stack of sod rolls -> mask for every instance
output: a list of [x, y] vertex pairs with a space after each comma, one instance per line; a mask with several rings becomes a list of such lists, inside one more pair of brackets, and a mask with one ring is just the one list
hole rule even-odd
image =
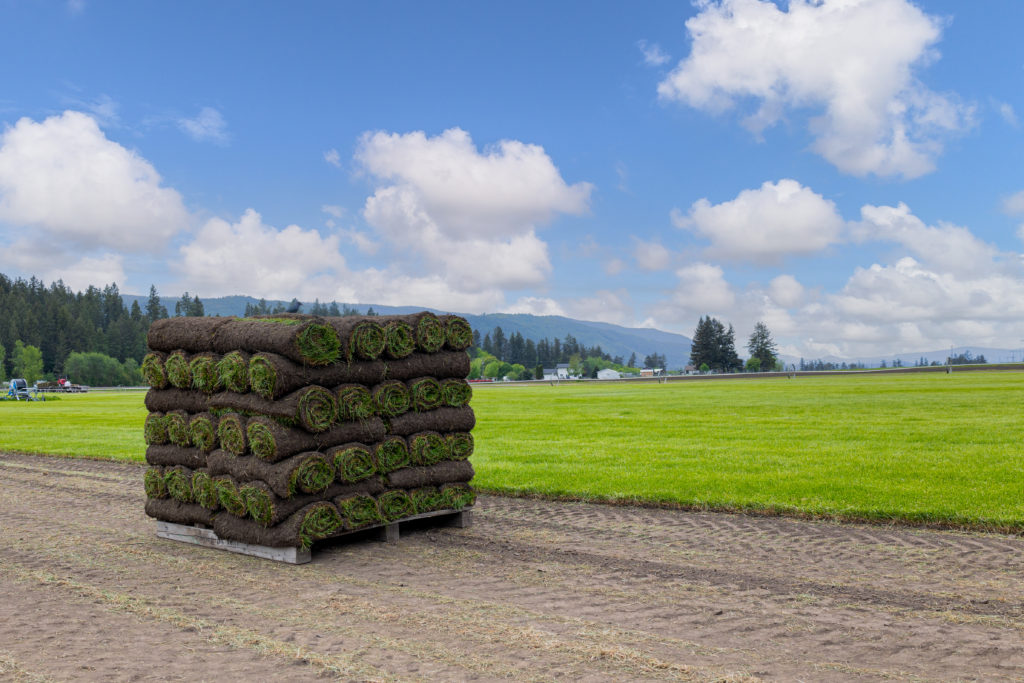
[[154, 321], [142, 370], [150, 389], [145, 398], [149, 414], [145, 422], [147, 514], [161, 521], [211, 526], [220, 538], [267, 546], [307, 548], [318, 539], [434, 511], [464, 509], [476, 499], [471, 488], [474, 414], [469, 405], [472, 390], [467, 381], [472, 330], [464, 318], [423, 312], [414, 315], [323, 317], [289, 314], [256, 318], [182, 317]]

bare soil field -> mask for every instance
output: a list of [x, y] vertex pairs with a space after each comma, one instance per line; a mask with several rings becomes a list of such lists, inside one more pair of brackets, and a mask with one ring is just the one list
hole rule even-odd
[[0, 454], [0, 680], [40, 680], [544, 680], [1024, 680], [1024, 538], [1017, 537], [481, 496], [470, 528], [405, 529], [397, 545], [361, 540], [317, 545], [309, 565], [291, 566], [157, 539], [154, 521], [143, 515], [142, 467], [131, 464]]

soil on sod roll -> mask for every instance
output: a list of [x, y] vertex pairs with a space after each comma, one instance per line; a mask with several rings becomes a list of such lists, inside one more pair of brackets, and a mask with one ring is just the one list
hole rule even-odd
[[437, 432], [429, 431], [416, 433], [406, 438], [409, 445], [410, 459], [411, 464], [418, 466], [430, 466], [449, 459], [450, 455], [447, 442], [443, 436]]
[[238, 483], [229, 475], [217, 475], [212, 479], [217, 491], [221, 507], [227, 512], [237, 517], [245, 517], [247, 513], [246, 504], [240, 492]]
[[173, 386], [180, 389], [192, 389], [192, 374], [187, 355], [184, 350], [177, 350], [170, 353], [164, 362], [164, 367], [167, 377], [168, 382]]
[[296, 421], [309, 432], [323, 432], [329, 429], [338, 419], [337, 401], [332, 391], [320, 386], [312, 385], [297, 390], [275, 401], [268, 400], [255, 394], [236, 394], [232, 392], [222, 392], [211, 397], [209, 402], [211, 407], [231, 409], [252, 415], [262, 415]]
[[217, 447], [219, 440], [217, 429], [218, 423], [217, 417], [208, 412], [203, 412], [191, 416], [189, 423], [189, 432], [191, 445], [206, 453], [210, 452]]
[[145, 459], [148, 464], [156, 466], [183, 466], [192, 469], [198, 469], [206, 466], [207, 456], [197, 448], [183, 448], [172, 445], [151, 445], [146, 448]]
[[153, 321], [148, 332], [147, 342], [150, 349], [163, 352], [169, 352], [179, 349], [192, 353], [206, 352], [213, 349], [214, 333], [232, 319], [216, 317], [175, 317]]
[[302, 494], [287, 498], [278, 497], [267, 484], [259, 481], [250, 482], [242, 485], [240, 489], [241, 496], [244, 501], [248, 515], [261, 526], [268, 527], [277, 525], [297, 511], [312, 503], [357, 495], [371, 496], [383, 493], [386, 489], [379, 479], [374, 478], [355, 484], [333, 484], [320, 494]]
[[450, 378], [440, 381], [442, 398], [442, 402], [445, 406], [454, 407], [459, 407], [468, 405], [472, 397], [472, 387], [465, 379]]
[[403, 382], [396, 380], [389, 380], [381, 383], [372, 388], [373, 400], [376, 406], [377, 413], [383, 417], [392, 418], [406, 413], [410, 407], [410, 394], [409, 389]]
[[411, 499], [407, 492], [403, 490], [391, 490], [377, 496], [377, 504], [384, 522], [392, 522], [415, 514], [415, 508]]
[[294, 513], [278, 525], [268, 528], [264, 528], [252, 520], [242, 519], [228, 515], [216, 515], [213, 520], [214, 531], [219, 537], [247, 543], [275, 547], [297, 547], [308, 549], [315, 541], [329, 536], [343, 529], [344, 522], [333, 502], [321, 501], [310, 504]]
[[411, 326], [417, 350], [427, 353], [435, 353], [443, 348], [445, 341], [445, 328], [438, 316], [427, 311], [414, 314], [389, 316], [378, 316], [383, 325], [393, 321], [401, 321]]
[[410, 461], [410, 455], [407, 442], [402, 436], [388, 436], [375, 445], [374, 458], [377, 464], [378, 471], [382, 474], [399, 469], [408, 465]]
[[335, 478], [335, 471], [333, 465], [324, 454], [315, 451], [300, 453], [280, 462], [272, 464], [264, 461], [255, 456], [236, 456], [224, 450], [216, 450], [207, 456], [207, 466], [213, 476], [224, 474], [231, 475], [237, 482], [264, 481], [280, 498], [288, 498], [298, 493], [321, 493], [328, 488]]
[[209, 407], [208, 398], [205, 394], [197, 391], [182, 390], [177, 388], [159, 389], [152, 388], [147, 391], [144, 402], [147, 409], [151, 412], [166, 412], [176, 410], [184, 410], [190, 413], [197, 413], [206, 411]]
[[363, 443], [352, 442], [328, 449], [325, 454], [331, 461], [335, 467], [337, 480], [342, 483], [353, 483], [358, 482], [378, 473], [378, 467], [373, 452], [373, 448]]
[[445, 435], [445, 437], [450, 455], [453, 460], [464, 460], [470, 457], [473, 453], [475, 444], [472, 434], [468, 432], [456, 432]]
[[215, 516], [213, 512], [197, 504], [191, 503], [185, 503], [172, 499], [157, 499], [149, 498], [145, 504], [145, 511], [147, 515], [156, 519], [168, 522], [185, 525], [200, 525], [211, 526]]
[[416, 343], [413, 328], [409, 323], [403, 320], [391, 320], [384, 324], [385, 340], [384, 356], [391, 359], [400, 359], [411, 355], [416, 349]]
[[334, 388], [338, 403], [339, 420], [344, 421], [364, 420], [376, 414], [376, 406], [371, 391], [365, 386], [361, 384], [349, 383], [351, 384], [342, 384]]
[[357, 494], [334, 497], [333, 501], [343, 519], [346, 530], [353, 530], [383, 522], [376, 500], [372, 495]]
[[383, 421], [375, 417], [362, 421], [341, 423], [324, 432], [312, 434], [300, 428], [287, 427], [280, 424], [271, 418], [260, 416], [255, 416], [248, 419], [247, 430], [250, 449], [258, 457], [268, 462], [277, 462], [303, 451], [324, 450], [334, 446], [351, 442], [376, 443], [385, 437], [386, 431]]
[[349, 363], [342, 362], [322, 367], [313, 367], [305, 366], [279, 354], [268, 352], [261, 352], [252, 354], [249, 363], [249, 374], [252, 391], [268, 399], [278, 398], [302, 387], [314, 384], [329, 387], [346, 383], [356, 383], [368, 385], [376, 384], [384, 379], [388, 366], [385, 361], [368, 361]]
[[465, 351], [442, 351], [437, 353], [420, 353], [414, 354], [404, 359], [386, 362], [386, 378], [395, 380], [406, 381], [420, 377], [429, 376], [440, 380], [448, 378], [466, 378], [470, 371], [470, 357]]
[[340, 359], [341, 346], [338, 334], [327, 321], [319, 317], [284, 314], [277, 316], [246, 318], [227, 318], [225, 324], [217, 329], [211, 345], [204, 349], [222, 353], [238, 350], [250, 353], [270, 351], [287, 357], [298, 363], [317, 366], [330, 364]]
[[460, 316], [452, 315], [444, 315], [439, 318], [445, 330], [445, 347], [452, 350], [463, 351], [467, 349], [472, 345], [473, 337], [473, 331], [468, 321]]
[[428, 467], [408, 467], [392, 472], [385, 477], [388, 486], [394, 488], [411, 489], [434, 486], [441, 486], [445, 484], [469, 482], [475, 474], [473, 467], [468, 461], [444, 461]]
[[470, 432], [475, 426], [475, 415], [471, 407], [465, 406], [460, 408], [444, 407], [421, 413], [407, 413], [389, 420], [389, 433], [401, 436], [406, 436], [425, 431], [452, 432]]
[[346, 316], [326, 318], [326, 320], [333, 328], [341, 341], [342, 359], [349, 361], [370, 361], [375, 360], [383, 354], [386, 342], [384, 327], [378, 316]]
[[149, 352], [144, 358], [141, 367], [141, 373], [146, 384], [155, 389], [162, 389], [167, 387], [168, 381], [164, 364], [166, 358], [166, 354], [155, 352]]
[[442, 406], [442, 394], [440, 382], [433, 377], [420, 377], [407, 381], [410, 393], [410, 406], [413, 411], [421, 412], [435, 409]]
[[194, 355], [190, 359], [189, 364], [192, 376], [192, 388], [208, 394], [221, 390], [222, 386], [218, 369], [219, 355], [207, 352]]

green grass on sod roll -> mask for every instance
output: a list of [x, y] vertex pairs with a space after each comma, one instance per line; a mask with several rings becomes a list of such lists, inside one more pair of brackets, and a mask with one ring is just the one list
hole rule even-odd
[[168, 440], [175, 445], [182, 447], [189, 447], [191, 443], [190, 435], [188, 427], [188, 415], [183, 411], [172, 411], [164, 414], [164, 421], [166, 428]]
[[218, 490], [208, 472], [199, 470], [193, 472], [192, 477], [192, 496], [194, 501], [203, 507], [212, 510], [217, 510], [220, 506]]
[[415, 510], [411, 499], [407, 493], [403, 490], [398, 489], [386, 492], [377, 497], [377, 504], [384, 522], [392, 522], [415, 514]]
[[471, 433], [465, 432], [457, 432], [446, 435], [445, 438], [450, 458], [456, 460], [464, 460], [469, 458], [474, 452], [474, 439]]
[[368, 447], [361, 445], [334, 450], [333, 455], [333, 461], [338, 481], [342, 483], [354, 483], [367, 478], [377, 473], [377, 467], [372, 453]]
[[395, 359], [405, 358], [415, 352], [416, 344], [412, 328], [408, 323], [398, 320], [387, 322], [384, 328], [385, 346], [385, 352], [388, 357]]
[[267, 426], [258, 422], [249, 421], [246, 428], [250, 450], [254, 454], [263, 459], [272, 459], [277, 451], [276, 441], [273, 434]]
[[440, 492], [441, 498], [445, 507], [450, 509], [459, 510], [474, 505], [476, 498], [476, 493], [470, 486], [463, 484], [448, 484], [441, 487]]
[[183, 351], [175, 351], [168, 355], [164, 363], [164, 367], [168, 381], [172, 386], [182, 389], [192, 389], [192, 378], [191, 369], [187, 357]]
[[146, 416], [144, 424], [144, 440], [147, 445], [160, 445], [168, 443], [169, 439], [167, 433], [167, 424], [163, 413], [151, 413]]
[[169, 497], [163, 468], [156, 467], [152, 467], [147, 469], [144, 475], [144, 488], [148, 498], [161, 499]]
[[245, 419], [237, 413], [226, 413], [220, 416], [217, 429], [218, 437], [221, 448], [238, 456], [245, 454], [247, 445], [245, 425]]
[[307, 509], [299, 528], [299, 539], [302, 549], [309, 549], [315, 541], [327, 537], [344, 528], [344, 522], [337, 509], [332, 503], [317, 503]]
[[217, 364], [217, 368], [221, 384], [226, 390], [238, 393], [245, 393], [249, 391], [248, 361], [245, 355], [238, 351], [233, 351], [224, 355]]
[[308, 365], [318, 366], [328, 365], [339, 360], [341, 353], [341, 341], [333, 327], [321, 323], [311, 322], [296, 336], [296, 346]]
[[141, 370], [144, 381], [150, 386], [157, 389], [164, 389], [168, 384], [168, 380], [161, 355], [156, 353], [148, 353], [143, 359]]
[[189, 364], [192, 376], [193, 388], [201, 391], [205, 393], [214, 393], [222, 388], [219, 372], [217, 366], [217, 360], [213, 355], [206, 354], [193, 357]]
[[377, 408], [377, 413], [385, 417], [394, 417], [406, 413], [410, 406], [410, 393], [408, 388], [402, 381], [390, 380], [377, 384], [373, 391], [373, 398]]
[[441, 386], [437, 379], [430, 377], [423, 377], [412, 380], [408, 384], [410, 395], [410, 406], [412, 410], [419, 412], [423, 412], [440, 407], [442, 403], [442, 397]]
[[345, 527], [349, 529], [356, 529], [383, 521], [378, 506], [376, 499], [368, 495], [360, 494], [336, 498], [334, 502], [345, 523]]
[[445, 379], [440, 382], [441, 387], [442, 401], [444, 405], [452, 407], [459, 407], [467, 405], [470, 401], [472, 397], [472, 387], [467, 381], [460, 379]]
[[334, 394], [328, 389], [317, 386], [311, 386], [300, 390], [302, 393], [298, 402], [298, 416], [304, 428], [312, 432], [322, 432], [328, 430], [338, 419], [338, 404]]
[[415, 334], [417, 345], [422, 351], [429, 353], [434, 353], [440, 350], [444, 346], [446, 339], [445, 329], [438, 317], [430, 313], [424, 313], [419, 318], [416, 324]]
[[386, 438], [376, 445], [375, 456], [380, 473], [384, 474], [399, 469], [408, 465], [410, 461], [410, 456], [407, 442], [403, 437], [392, 436]]
[[215, 449], [218, 443], [218, 436], [212, 419], [209, 414], [197, 414], [192, 417], [189, 423], [190, 439], [192, 445], [205, 453], [207, 453]]
[[221, 475], [213, 478], [213, 482], [216, 489], [220, 505], [229, 513], [237, 517], [244, 517], [247, 513], [245, 501], [242, 497], [236, 484], [231, 477], [225, 475]]
[[411, 490], [409, 494], [416, 514], [421, 514], [442, 508], [443, 499], [437, 487], [423, 487]]
[[299, 466], [292, 471], [288, 484], [288, 490], [292, 495], [299, 492], [314, 493], [319, 493], [325, 490], [334, 480], [336, 473], [332, 464], [327, 461], [326, 457], [319, 456], [306, 458]]
[[444, 437], [435, 432], [424, 432], [413, 435], [408, 438], [411, 464], [422, 466], [428, 466], [449, 459], [448, 445]]
[[273, 500], [269, 491], [265, 488], [261, 486], [249, 485], [242, 485], [238, 491], [250, 516], [258, 523], [266, 527], [272, 518], [273, 512]]
[[189, 472], [186, 468], [180, 467], [165, 468], [165, 481], [167, 490], [170, 496], [176, 500], [185, 503], [193, 502], [192, 486]]
[[469, 348], [472, 344], [473, 338], [472, 329], [468, 322], [463, 318], [456, 316], [447, 316], [444, 322], [445, 328], [446, 346], [453, 350], [464, 350]]
[[376, 405], [369, 389], [361, 384], [344, 384], [337, 387], [338, 414], [341, 421], [364, 420], [376, 414]]
[[378, 323], [371, 321], [364, 321], [356, 324], [350, 335], [348, 353], [350, 359], [374, 360], [380, 357], [385, 347], [385, 335], [384, 328]]
[[254, 354], [249, 361], [249, 381], [252, 391], [265, 398], [270, 399], [274, 397], [277, 381], [277, 371], [271, 362], [264, 356], [260, 354]]

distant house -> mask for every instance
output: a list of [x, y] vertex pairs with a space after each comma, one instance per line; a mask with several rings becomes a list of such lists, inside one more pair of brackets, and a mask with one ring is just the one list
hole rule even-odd
[[692, 375], [699, 374], [698, 368], [691, 364], [684, 367], [684, 373], [688, 375]]
[[568, 379], [570, 378], [569, 369], [569, 363], [560, 363], [555, 366], [555, 368], [547, 368], [543, 369], [544, 380], [553, 380]]
[[597, 372], [597, 379], [603, 380], [614, 379], [620, 379], [622, 374], [615, 370], [610, 368], [605, 368], [607, 369], [602, 369]]
[[665, 373], [663, 368], [642, 368], [640, 374], [641, 377], [647, 377], [660, 376]]
[[558, 380], [557, 372], [556, 368], [544, 368], [542, 371], [544, 380]]

